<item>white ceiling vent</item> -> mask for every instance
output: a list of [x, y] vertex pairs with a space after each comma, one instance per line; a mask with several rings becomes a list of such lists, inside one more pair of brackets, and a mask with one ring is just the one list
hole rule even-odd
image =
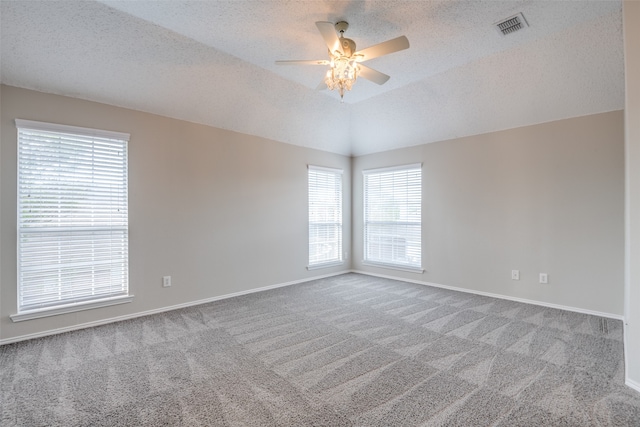
[[528, 27], [528, 25], [522, 13], [517, 14], [494, 24], [498, 32], [503, 36], [510, 34]]

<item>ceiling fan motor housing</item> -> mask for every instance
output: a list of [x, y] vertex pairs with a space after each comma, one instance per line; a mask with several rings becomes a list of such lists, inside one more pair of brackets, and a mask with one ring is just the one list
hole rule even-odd
[[350, 39], [342, 37], [340, 40], [342, 48], [343, 51], [345, 56], [349, 57], [353, 56], [352, 55], [356, 50], [356, 45], [354, 41]]

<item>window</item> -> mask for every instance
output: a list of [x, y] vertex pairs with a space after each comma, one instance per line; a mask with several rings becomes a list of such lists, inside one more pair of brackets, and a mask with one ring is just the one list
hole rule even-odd
[[130, 301], [128, 294], [128, 233], [127, 152], [128, 134], [103, 131], [22, 120], [16, 120], [18, 136], [18, 315], [11, 316], [14, 321], [88, 308], [87, 304], [101, 306]]
[[318, 167], [309, 165], [308, 170], [309, 202], [309, 268], [328, 266], [342, 262], [342, 170]]
[[421, 164], [363, 171], [364, 185], [364, 261], [367, 263], [397, 268], [422, 271], [421, 262]]

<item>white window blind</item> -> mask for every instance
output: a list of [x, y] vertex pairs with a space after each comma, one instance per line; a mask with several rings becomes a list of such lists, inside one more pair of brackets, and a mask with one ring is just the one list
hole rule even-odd
[[387, 266], [421, 270], [421, 164], [398, 167], [363, 171], [364, 189], [364, 261]]
[[309, 267], [338, 262], [342, 261], [342, 170], [318, 167], [309, 165], [308, 172], [309, 218]]
[[127, 146], [129, 135], [125, 134], [22, 120], [16, 120], [18, 134], [18, 312], [60, 307], [124, 295], [128, 295], [128, 231]]

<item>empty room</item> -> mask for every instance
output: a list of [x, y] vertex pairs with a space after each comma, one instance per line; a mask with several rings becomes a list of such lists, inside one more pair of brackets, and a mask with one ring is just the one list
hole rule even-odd
[[218, 1], [0, 0], [0, 426], [640, 426], [640, 1], [366, 1], [268, 0]]

